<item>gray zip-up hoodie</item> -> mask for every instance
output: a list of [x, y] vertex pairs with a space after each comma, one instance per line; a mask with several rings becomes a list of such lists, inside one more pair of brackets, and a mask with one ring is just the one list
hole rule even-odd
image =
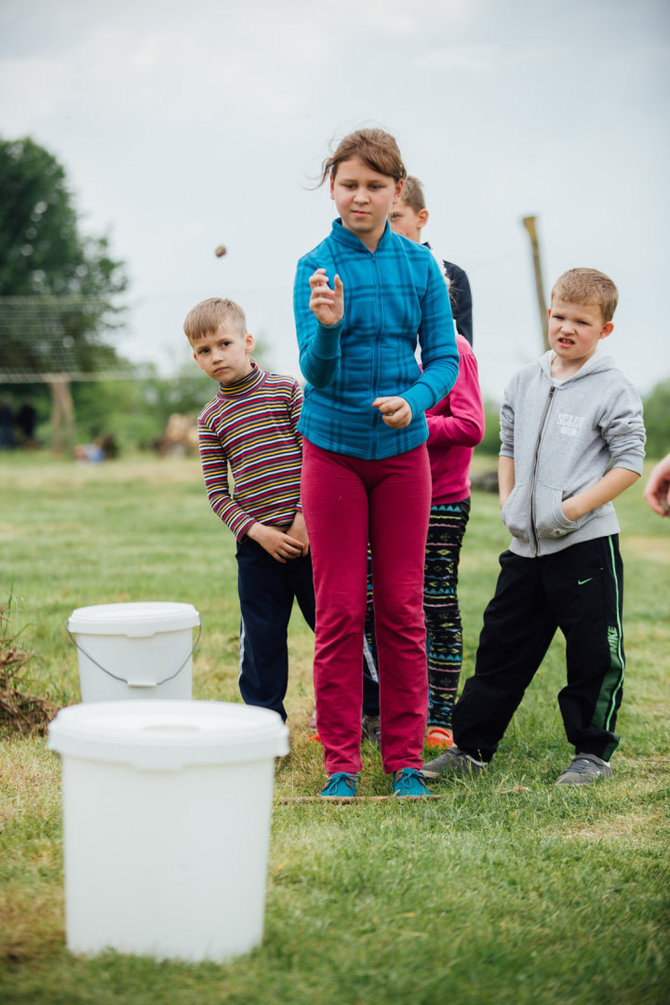
[[510, 551], [524, 557], [534, 557], [554, 553], [574, 544], [620, 532], [614, 507], [611, 501], [573, 522], [566, 518], [561, 509], [562, 501], [593, 485], [612, 467], [620, 467], [642, 474], [645, 438], [641, 398], [608, 356], [593, 355], [573, 377], [557, 385], [551, 378], [550, 365], [554, 353], [550, 350], [538, 360], [525, 366], [513, 377], [505, 391], [500, 417], [501, 455], [514, 459], [515, 485], [501, 512], [503, 522], [513, 536]]

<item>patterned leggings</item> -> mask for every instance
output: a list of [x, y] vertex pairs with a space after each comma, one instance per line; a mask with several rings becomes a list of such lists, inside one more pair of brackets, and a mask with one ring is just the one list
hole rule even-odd
[[[451, 728], [462, 662], [462, 626], [457, 594], [458, 572], [461, 547], [469, 516], [471, 502], [469, 497], [459, 502], [431, 506], [426, 549], [424, 580], [424, 611], [426, 624], [429, 692], [428, 724]], [[366, 668], [364, 672], [364, 714], [378, 715], [378, 684], [377, 680], [372, 583], [369, 564], [368, 595], [365, 630], [366, 638]]]
[[456, 503], [431, 506], [424, 576], [424, 610], [426, 622], [429, 688], [428, 724], [451, 727], [453, 709], [456, 699], [462, 661], [462, 627], [457, 591], [460, 551], [470, 512], [470, 498]]

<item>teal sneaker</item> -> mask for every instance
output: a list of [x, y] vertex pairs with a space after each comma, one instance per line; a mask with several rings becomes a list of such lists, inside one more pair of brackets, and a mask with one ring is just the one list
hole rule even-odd
[[360, 778], [359, 774], [343, 772], [337, 772], [330, 776], [326, 785], [319, 795], [324, 798], [329, 799], [355, 799], [357, 791], [357, 785]]
[[421, 771], [410, 767], [405, 767], [393, 773], [393, 796], [400, 797], [419, 798], [429, 796], [430, 794], [423, 777]]

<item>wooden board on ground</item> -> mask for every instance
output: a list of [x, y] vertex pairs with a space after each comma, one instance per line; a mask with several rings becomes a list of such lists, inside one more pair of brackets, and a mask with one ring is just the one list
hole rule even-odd
[[393, 795], [371, 796], [357, 796], [353, 798], [341, 798], [323, 797], [319, 795], [307, 796], [284, 796], [279, 798], [278, 802], [283, 804], [290, 803], [310, 803], [333, 804], [355, 804], [368, 801], [377, 802], [394, 801], [394, 802], [417, 801], [425, 800], [430, 801], [445, 798], [447, 793], [424, 796], [409, 796], [397, 797]]

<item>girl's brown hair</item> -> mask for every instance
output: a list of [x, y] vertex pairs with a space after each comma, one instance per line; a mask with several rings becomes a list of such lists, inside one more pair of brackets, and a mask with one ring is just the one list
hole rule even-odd
[[349, 134], [341, 140], [333, 154], [323, 161], [320, 185], [331, 175], [335, 177], [341, 162], [357, 157], [373, 170], [381, 174], [391, 177], [397, 182], [405, 178], [407, 173], [395, 138], [382, 129], [359, 129]]

